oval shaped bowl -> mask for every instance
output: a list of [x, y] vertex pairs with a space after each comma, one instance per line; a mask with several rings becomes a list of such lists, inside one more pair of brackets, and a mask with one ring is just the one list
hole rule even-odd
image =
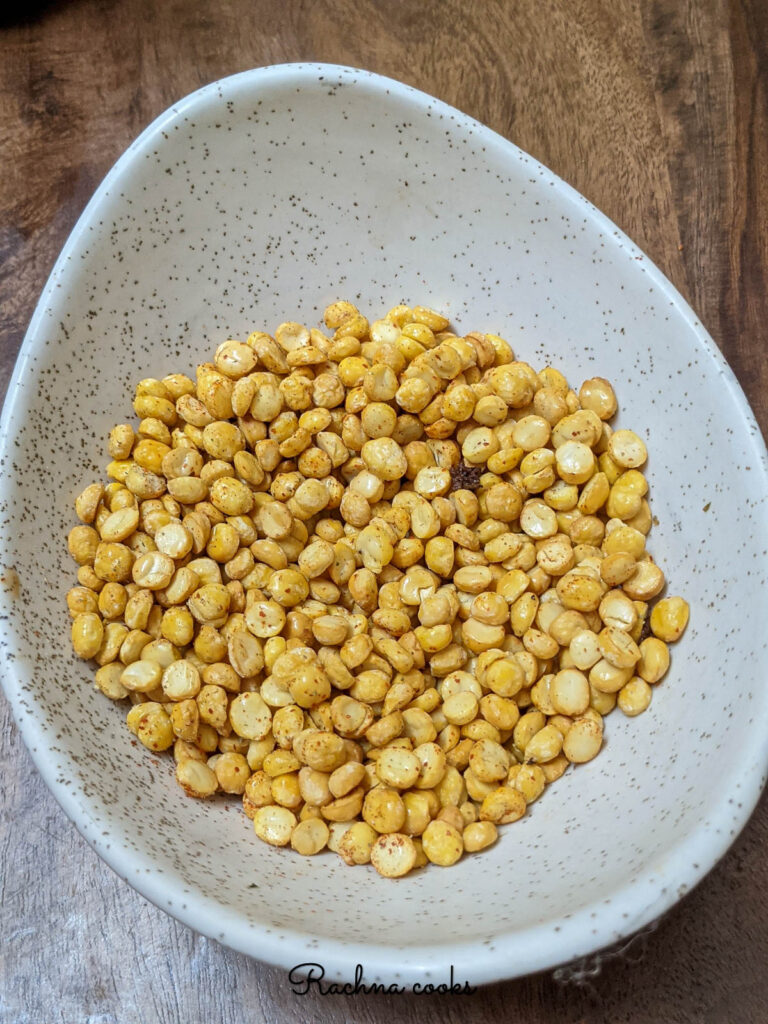
[[[59, 258], [29, 327], [8, 395], [2, 421], [2, 539], [5, 564], [18, 574], [19, 586], [4, 592], [3, 681], [25, 741], [48, 785], [86, 840], [118, 874], [158, 906], [199, 931], [274, 965], [322, 962], [327, 978], [351, 978], [361, 962], [367, 982], [440, 982], [450, 966], [473, 985], [542, 969], [612, 943], [659, 916], [710, 869], [743, 826], [763, 786], [768, 755], [768, 693], [766, 681], [766, 450], [737, 381], [692, 311], [649, 260], [591, 204], [509, 141], [435, 99], [377, 75], [330, 65], [286, 65], [254, 70], [215, 83], [179, 102], [151, 125], [116, 163], [85, 210]], [[121, 711], [91, 687], [92, 670], [71, 655], [64, 594], [75, 578], [64, 540], [74, 521], [72, 500], [87, 482], [104, 478], [106, 432], [131, 417], [133, 386], [140, 378], [193, 369], [220, 341], [295, 318], [316, 325], [327, 302], [348, 297], [376, 317], [401, 300], [444, 310], [460, 329], [493, 331], [509, 339], [521, 360], [561, 367], [575, 385], [596, 373], [614, 382], [621, 406], [617, 421], [646, 435], [655, 526], [649, 544], [675, 592], [691, 603], [691, 622], [647, 714], [629, 721], [617, 712], [607, 719], [605, 748], [596, 761], [568, 772], [493, 848], [448, 870], [433, 867], [395, 883], [326, 854], [310, 859], [263, 845], [232, 804], [187, 800], [174, 781], [171, 763], [133, 744]]]

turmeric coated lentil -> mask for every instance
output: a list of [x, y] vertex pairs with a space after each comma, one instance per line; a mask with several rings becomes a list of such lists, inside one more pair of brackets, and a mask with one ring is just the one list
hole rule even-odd
[[627, 717], [643, 713], [670, 664], [669, 646], [685, 631], [690, 609], [680, 596], [653, 601], [666, 587], [663, 573], [645, 548], [651, 525], [644, 440], [631, 430], [610, 428], [618, 404], [610, 382], [595, 376], [576, 390], [551, 366], [537, 372], [495, 334], [454, 334], [446, 317], [425, 307], [399, 305], [372, 323], [350, 302], [336, 301], [324, 311], [325, 332], [293, 322], [222, 343], [192, 378], [178, 373], [138, 382], [133, 405], [141, 424], [117, 424], [108, 436], [110, 484], [90, 483], [73, 502], [79, 519], [66, 541], [79, 570], [67, 597], [75, 654], [96, 663], [95, 684], [109, 699], [128, 701], [127, 726], [151, 752], [172, 751], [178, 785], [190, 796], [237, 795], [259, 839], [311, 857], [328, 847], [350, 865], [370, 863], [384, 877], [398, 878], [428, 863], [447, 866], [496, 842], [497, 826], [514, 822], [570, 765], [591, 761], [603, 746], [604, 717], [617, 705]]

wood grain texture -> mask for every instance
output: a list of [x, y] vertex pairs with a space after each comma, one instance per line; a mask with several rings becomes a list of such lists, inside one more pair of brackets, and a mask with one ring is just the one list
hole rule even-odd
[[[628, 233], [692, 303], [738, 375], [765, 434], [768, 429], [768, 7], [763, 0], [454, 0], [431, 4], [416, 0], [273, 0], [75, 0], [31, 6], [20, 21], [5, 17], [0, 36], [0, 385], [5, 389], [25, 328], [57, 252], [98, 182], [133, 137], [172, 101], [218, 77], [261, 64], [317, 59], [365, 67], [403, 80], [453, 104], [510, 138], [574, 185]], [[450, 1024], [463, 1021], [545, 1024], [765, 1024], [768, 1001], [768, 861], [768, 801], [764, 798], [739, 840], [713, 873], [661, 923], [656, 933], [583, 985], [560, 985], [548, 974], [483, 989], [473, 997], [300, 997], [291, 994], [286, 975], [218, 946], [165, 916], [113, 876], [74, 831], [32, 767], [3, 701], [0, 709], [2, 784], [0, 788], [0, 1020], [5, 1024], [220, 1024], [399, 1021]]]

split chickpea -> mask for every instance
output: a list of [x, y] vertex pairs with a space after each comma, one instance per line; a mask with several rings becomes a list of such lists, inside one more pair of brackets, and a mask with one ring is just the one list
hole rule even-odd
[[603, 745], [605, 718], [616, 706], [630, 718], [645, 711], [670, 665], [670, 647], [686, 630], [690, 609], [681, 597], [659, 597], [667, 581], [645, 546], [652, 525], [644, 439], [632, 430], [610, 427], [618, 405], [610, 382], [594, 376], [575, 391], [553, 366], [537, 372], [495, 334], [454, 334], [446, 317], [423, 306], [398, 306], [371, 323], [353, 304], [339, 300], [324, 310], [328, 333], [290, 321], [240, 340], [226, 338], [192, 378], [180, 373], [138, 382], [134, 402], [139, 425], [119, 424], [108, 434], [109, 484], [90, 483], [74, 501], [79, 522], [66, 538], [79, 578], [67, 595], [75, 654], [96, 663], [95, 684], [109, 699], [130, 701], [126, 725], [154, 753], [173, 750], [178, 784], [189, 796], [236, 795], [262, 841], [309, 857], [330, 849], [350, 865], [371, 864], [382, 877], [399, 878], [428, 863], [444, 866], [494, 845], [500, 826], [514, 822], [570, 767], [596, 758]]

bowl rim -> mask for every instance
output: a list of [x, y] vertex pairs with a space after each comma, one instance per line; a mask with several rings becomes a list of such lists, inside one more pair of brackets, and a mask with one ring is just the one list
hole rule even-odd
[[[172, 874], [159, 870], [147, 856], [113, 841], [106, 847], [97, 840], [103, 829], [102, 809], [78, 787], [58, 777], [49, 756], [47, 732], [37, 716], [21, 713], [28, 696], [22, 693], [22, 672], [16, 659], [8, 659], [2, 681], [18, 729], [34, 763], [60, 806], [98, 856], [144, 897], [192, 929], [252, 957], [288, 970], [309, 951], [308, 942], [316, 939], [315, 953], [322, 956], [327, 979], [353, 979], [357, 964], [363, 963], [367, 984], [375, 972], [406, 986], [444, 980], [439, 974], [451, 964], [470, 973], [469, 982], [474, 985], [514, 978], [559, 965], [595, 952], [629, 936], [660, 917], [715, 866], [744, 827], [760, 798], [768, 766], [768, 698], [755, 717], [751, 732], [741, 751], [744, 763], [756, 765], [753, 771], [741, 777], [738, 806], [729, 803], [730, 790], [720, 791], [705, 820], [668, 850], [663, 859], [663, 874], [650, 868], [611, 893], [610, 903], [593, 919], [589, 905], [560, 922], [559, 930], [553, 932], [551, 919], [521, 932], [508, 931], [495, 936], [492, 945], [478, 940], [413, 947], [380, 943], [350, 944], [295, 929], [282, 929], [283, 942], [202, 893], [189, 894]], [[256, 89], [290, 83], [316, 86], [319, 76], [341, 77], [348, 87], [365, 89], [377, 97], [388, 94], [423, 111], [426, 106], [453, 119], [458, 129], [471, 132], [496, 148], [503, 147], [511, 160], [525, 163], [604, 234], [606, 242], [642, 264], [649, 281], [678, 312], [716, 366], [740, 416], [760, 471], [763, 493], [768, 492], [768, 453], [759, 427], [741, 387], [726, 360], [685, 299], [645, 254], [611, 221], [575, 189], [509, 140], [475, 119], [431, 95], [378, 73], [342, 65], [311, 62], [292, 62], [254, 68], [216, 80], [180, 99], [152, 121], [122, 153], [95, 191], [65, 242], [36, 305], [9, 383], [0, 420], [0, 453], [5, 451], [16, 433], [20, 378], [26, 373], [45, 313], [70, 262], [70, 256], [114, 185], [132, 168], [135, 155], [176, 120], [232, 88]], [[6, 479], [0, 480], [0, 495], [7, 493]]]

